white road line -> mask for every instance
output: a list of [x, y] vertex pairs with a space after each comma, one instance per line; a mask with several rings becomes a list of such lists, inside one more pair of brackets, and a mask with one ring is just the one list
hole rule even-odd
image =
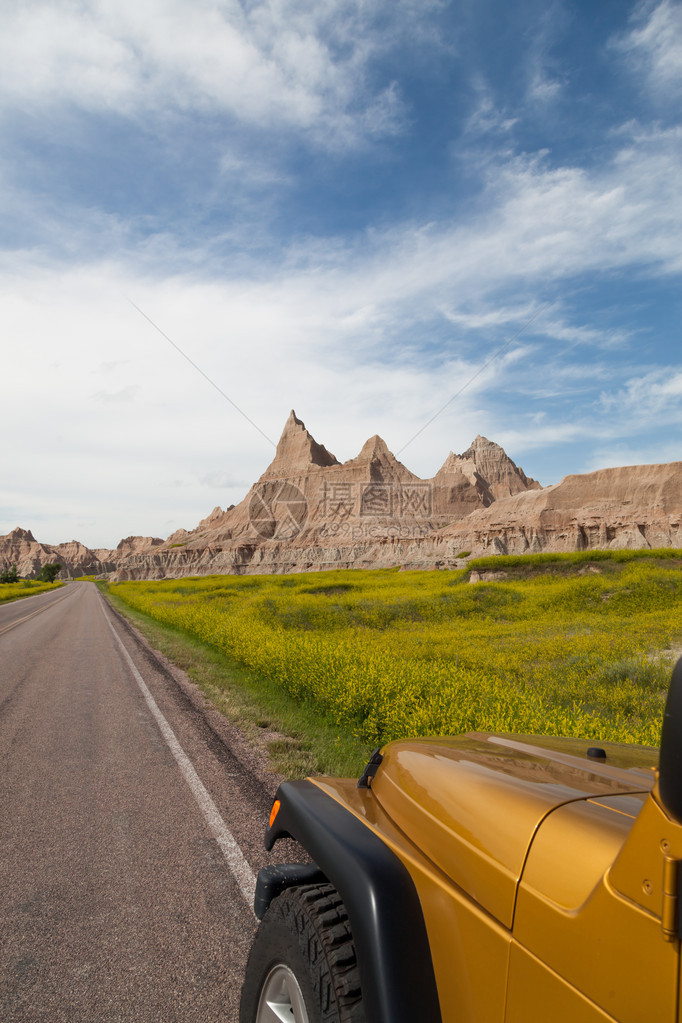
[[181, 771], [219, 846], [246, 902], [252, 909], [256, 884], [256, 878], [236, 841], [221, 816], [219, 811], [150, 692], [119, 636], [115, 630], [103, 607], [106, 621], [114, 636], [152, 714], [156, 720], [162, 734], [179, 766]]

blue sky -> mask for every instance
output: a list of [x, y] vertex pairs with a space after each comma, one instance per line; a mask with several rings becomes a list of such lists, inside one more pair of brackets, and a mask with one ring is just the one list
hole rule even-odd
[[[605, 466], [682, 459], [682, 288], [682, 3], [671, 2], [501, 0], [171, 0], [27, 0], [0, 8], [0, 312], [4, 338], [0, 534], [20, 524], [48, 543], [77, 538], [91, 546], [112, 546], [127, 534], [165, 535], [239, 499], [265, 468], [290, 408], [341, 461], [354, 456], [368, 436], [378, 432], [412, 471], [426, 478], [480, 433], [503, 445], [511, 457], [542, 484]], [[245, 415], [222, 397], [158, 331], [162, 331]]]

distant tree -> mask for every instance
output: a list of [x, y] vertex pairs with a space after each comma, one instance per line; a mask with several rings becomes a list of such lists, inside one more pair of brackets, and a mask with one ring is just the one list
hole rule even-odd
[[19, 579], [16, 566], [13, 564], [10, 568], [3, 571], [0, 575], [0, 583], [16, 583]]
[[53, 563], [47, 563], [42, 566], [36, 578], [41, 581], [53, 583], [62, 567], [60, 563], [55, 562]]

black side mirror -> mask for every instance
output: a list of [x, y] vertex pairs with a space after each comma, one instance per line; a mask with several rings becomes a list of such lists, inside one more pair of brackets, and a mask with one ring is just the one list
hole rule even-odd
[[659, 766], [659, 788], [661, 801], [668, 814], [678, 821], [682, 823], [682, 657], [674, 668], [665, 708], [661, 738]]

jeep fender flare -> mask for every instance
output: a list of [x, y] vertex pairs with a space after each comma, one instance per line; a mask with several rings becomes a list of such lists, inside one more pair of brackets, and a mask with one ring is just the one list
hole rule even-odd
[[442, 1023], [440, 1008], [428, 937], [419, 898], [413, 881], [406, 867], [390, 848], [363, 822], [309, 780], [282, 783], [276, 796], [281, 805], [273, 824], [266, 832], [265, 845], [270, 851], [278, 839], [288, 837], [298, 842], [312, 858], [315, 864], [294, 864], [263, 868], [259, 874], [255, 903], [256, 916], [262, 918], [270, 902], [287, 887], [327, 880], [336, 888], [345, 906], [355, 944], [367, 1020], [376, 1023]]

